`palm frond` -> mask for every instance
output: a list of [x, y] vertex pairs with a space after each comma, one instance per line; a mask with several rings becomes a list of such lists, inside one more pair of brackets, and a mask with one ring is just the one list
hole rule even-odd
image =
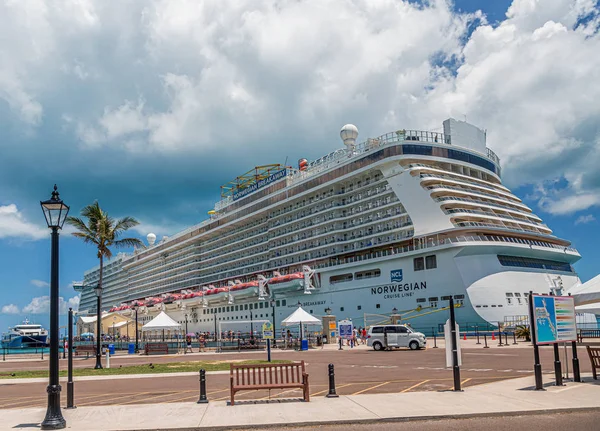
[[113, 245], [118, 248], [135, 247], [144, 247], [144, 245], [142, 241], [136, 238], [124, 238], [114, 242]]
[[140, 224], [135, 218], [131, 217], [123, 217], [117, 221], [114, 227], [115, 235], [117, 237], [124, 231], [125, 231]]

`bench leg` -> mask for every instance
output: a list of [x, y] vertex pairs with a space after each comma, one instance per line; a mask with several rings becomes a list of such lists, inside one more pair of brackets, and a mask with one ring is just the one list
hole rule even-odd
[[597, 375], [596, 366], [593, 365], [592, 367], [593, 379], [596, 380], [597, 380]]
[[232, 406], [234, 406], [234, 400], [235, 392], [232, 387], [231, 389], [230, 402], [231, 407]]

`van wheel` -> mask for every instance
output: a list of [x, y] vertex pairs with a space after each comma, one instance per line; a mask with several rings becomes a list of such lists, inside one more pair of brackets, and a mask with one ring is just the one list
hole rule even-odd
[[373, 347], [375, 351], [381, 351], [383, 347], [383, 345], [379, 342], [375, 342], [374, 344], [373, 342]]
[[419, 349], [419, 345], [417, 341], [411, 341], [409, 344], [409, 348], [412, 350], [417, 350]]

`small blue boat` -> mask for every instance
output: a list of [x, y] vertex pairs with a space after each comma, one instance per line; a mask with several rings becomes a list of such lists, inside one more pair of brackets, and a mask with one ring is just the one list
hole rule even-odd
[[1, 347], [12, 349], [45, 347], [47, 344], [48, 332], [38, 324], [32, 324], [26, 319], [22, 324], [9, 328], [9, 332], [3, 334], [1, 342]]

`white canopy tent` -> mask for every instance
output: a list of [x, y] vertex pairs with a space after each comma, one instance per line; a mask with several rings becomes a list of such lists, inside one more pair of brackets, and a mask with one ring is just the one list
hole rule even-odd
[[[162, 310], [156, 317], [142, 327], [142, 332], [157, 331], [162, 330], [162, 338], [164, 342], [164, 330], [172, 331], [176, 331], [181, 330], [181, 324], [175, 321]], [[179, 350], [181, 348], [180, 343], [183, 337], [179, 337], [177, 342]]]
[[596, 304], [599, 309], [600, 307], [600, 275], [599, 275], [584, 283], [574, 286], [568, 289], [568, 294], [574, 297], [576, 307], [577, 306], [581, 306], [589, 304]]
[[300, 339], [303, 340], [303, 325], [317, 325], [322, 326], [322, 321], [307, 312], [299, 305], [298, 308], [290, 315], [282, 321], [282, 326], [292, 326], [299, 325], [300, 330], [299, 331]]
[[181, 324], [175, 321], [162, 310], [156, 317], [142, 327], [142, 331], [159, 330], [172, 330], [181, 329]]

